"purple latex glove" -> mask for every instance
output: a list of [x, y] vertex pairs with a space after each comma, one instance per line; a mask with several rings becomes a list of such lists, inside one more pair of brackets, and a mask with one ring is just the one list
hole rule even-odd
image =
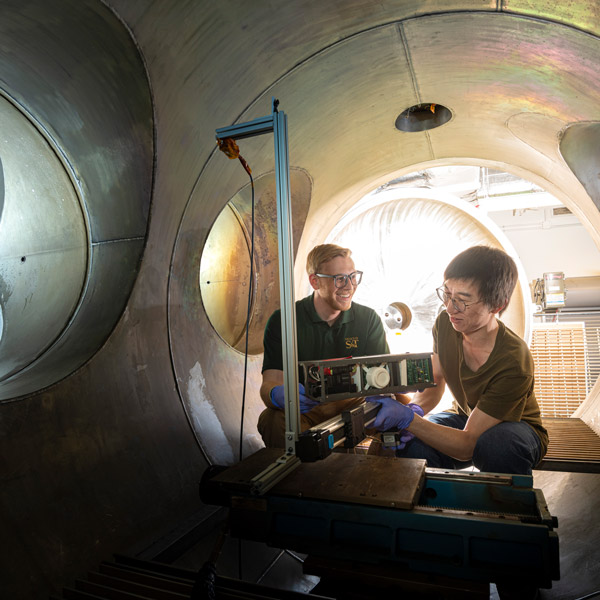
[[365, 402], [373, 402], [382, 404], [373, 424], [374, 428], [380, 431], [385, 431], [393, 429], [401, 430], [407, 428], [413, 420], [415, 413], [423, 416], [424, 413], [422, 408], [416, 404], [412, 404], [405, 405], [397, 401], [396, 399], [389, 396], [372, 396], [365, 398]]
[[[305, 388], [303, 384], [299, 384], [299, 400], [300, 412], [303, 414], [308, 412], [318, 405], [318, 402], [305, 395]], [[278, 409], [284, 410], [285, 400], [284, 386], [280, 385], [273, 388], [270, 393], [271, 402]]]
[[[396, 450], [403, 450], [410, 441], [415, 438], [414, 434], [405, 429], [400, 432], [400, 442], [396, 446]], [[424, 416], [424, 412], [421, 406], [410, 402], [407, 406], [408, 406], [412, 409], [414, 413], [422, 417]]]
[[405, 430], [401, 432], [400, 441], [400, 442], [396, 447], [397, 450], [401, 450], [405, 448], [408, 443], [414, 439], [415, 435], [410, 432], [406, 430]]
[[386, 449], [403, 450], [406, 446], [415, 436], [407, 430], [402, 430], [399, 432], [391, 430], [393, 431], [383, 432], [381, 435], [383, 446]]
[[407, 406], [411, 408], [416, 415], [417, 413], [420, 417], [424, 417], [424, 411], [420, 405], [412, 403], [409, 403]]

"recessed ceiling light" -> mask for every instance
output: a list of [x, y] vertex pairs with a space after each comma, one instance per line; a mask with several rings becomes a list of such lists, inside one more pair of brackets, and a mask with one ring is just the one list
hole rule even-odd
[[446, 107], [440, 104], [434, 103], [422, 103], [410, 107], [402, 112], [395, 121], [395, 125], [398, 130], [406, 132], [417, 132], [426, 131], [440, 126], [448, 122], [452, 117], [452, 112]]

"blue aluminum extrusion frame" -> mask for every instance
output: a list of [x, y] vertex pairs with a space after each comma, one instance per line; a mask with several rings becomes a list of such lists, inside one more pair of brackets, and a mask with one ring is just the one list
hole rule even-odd
[[300, 415], [299, 400], [296, 322], [293, 269], [294, 263], [291, 200], [289, 177], [289, 166], [287, 116], [278, 110], [279, 101], [273, 98], [272, 103], [272, 114], [252, 121], [216, 129], [216, 138], [221, 139], [229, 138], [242, 139], [273, 132], [276, 177], [280, 294], [280, 303], [282, 327], [282, 352], [284, 376], [285, 410], [285, 454], [254, 479], [253, 488], [256, 494], [263, 493], [276, 483], [300, 462], [296, 455], [296, 445], [300, 432]]

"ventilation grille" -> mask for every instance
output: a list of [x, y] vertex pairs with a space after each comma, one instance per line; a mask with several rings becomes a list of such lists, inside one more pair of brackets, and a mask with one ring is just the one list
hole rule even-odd
[[558, 313], [552, 317], [553, 322], [534, 323], [531, 350], [535, 365], [535, 392], [544, 417], [568, 417], [580, 406], [593, 386], [600, 372], [600, 315], [586, 315], [584, 320], [583, 315], [566, 315]]

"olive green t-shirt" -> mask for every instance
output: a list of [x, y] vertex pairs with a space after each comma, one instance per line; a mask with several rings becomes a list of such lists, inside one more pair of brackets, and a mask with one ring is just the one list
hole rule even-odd
[[[381, 319], [373, 309], [353, 302], [349, 310], [343, 312], [331, 327], [319, 317], [314, 307], [313, 294], [296, 302], [297, 356], [298, 361], [304, 361], [389, 354], [389, 349]], [[274, 369], [283, 370], [280, 310], [276, 310], [268, 320], [264, 334], [264, 356], [262, 370]]]
[[462, 335], [453, 328], [445, 310], [438, 317], [433, 329], [434, 345], [434, 352], [438, 355], [446, 382], [454, 397], [452, 412], [469, 416], [475, 407], [492, 417], [504, 421], [513, 422], [524, 421], [534, 428], [542, 443], [542, 456], [546, 453], [548, 442], [548, 434], [542, 424], [540, 410], [534, 392], [534, 363], [526, 343], [500, 320], [494, 347], [486, 362], [475, 372], [471, 371], [464, 361]]

